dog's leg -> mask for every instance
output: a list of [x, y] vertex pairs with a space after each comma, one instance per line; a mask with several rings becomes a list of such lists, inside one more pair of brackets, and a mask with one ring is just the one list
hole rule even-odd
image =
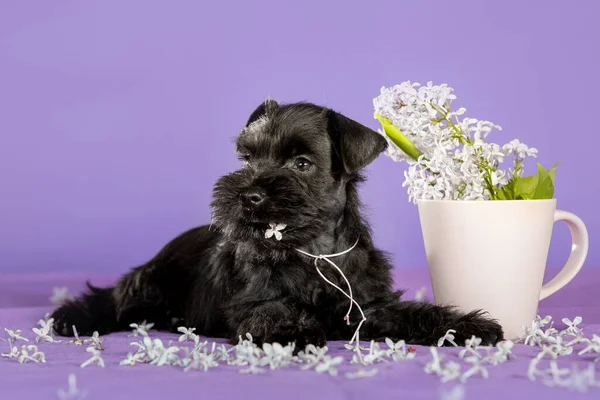
[[103, 333], [129, 329], [129, 324], [144, 321], [155, 323], [155, 329], [167, 329], [174, 330], [179, 326], [184, 324], [183, 315], [195, 269], [202, 265], [205, 251], [217, 237], [205, 227], [200, 227], [184, 233], [169, 243], [149, 262], [134, 269], [120, 279], [115, 287], [99, 289], [91, 287], [89, 292], [57, 309], [52, 316], [55, 320], [55, 329], [60, 335], [73, 336], [72, 326], [75, 325], [79, 333], [88, 335], [96, 331]]
[[168, 311], [163, 293], [164, 288], [161, 287], [156, 278], [156, 268], [150, 263], [136, 268], [120, 279], [115, 287], [105, 288], [95, 288], [88, 283], [88, 292], [74, 300], [68, 302], [55, 311], [52, 316], [55, 320], [54, 326], [57, 333], [66, 336], [73, 336], [73, 325], [81, 335], [90, 335], [95, 331], [104, 334], [116, 331], [128, 329], [129, 324], [146, 320], [154, 323], [157, 329], [168, 329]]
[[361, 338], [378, 340], [382, 340], [388, 337], [394, 340], [404, 340], [408, 343], [423, 345], [436, 345], [439, 339], [450, 329], [456, 330], [456, 343], [462, 344], [473, 335], [482, 339], [482, 344], [494, 345], [503, 338], [503, 332], [499, 324], [484, 315], [484, 313], [475, 311], [467, 314], [461, 313], [450, 307], [439, 306], [425, 303], [407, 301], [403, 302], [394, 297], [392, 300], [374, 302], [365, 307], [365, 313], [367, 320], [361, 330]]
[[235, 335], [231, 342], [237, 342], [239, 336], [245, 339], [247, 332], [251, 334], [255, 343], [259, 344], [277, 342], [283, 345], [294, 342], [297, 349], [303, 349], [308, 344], [319, 346], [325, 345], [325, 333], [313, 310], [298, 303], [299, 302], [289, 301], [249, 302], [232, 304], [228, 309], [228, 322]]

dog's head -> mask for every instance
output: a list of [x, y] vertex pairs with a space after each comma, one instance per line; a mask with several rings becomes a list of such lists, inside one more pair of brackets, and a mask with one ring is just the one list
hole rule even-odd
[[[213, 191], [213, 221], [230, 239], [240, 241], [257, 241], [267, 246], [301, 246], [321, 233], [326, 225], [339, 220], [346, 205], [347, 185], [356, 181], [360, 170], [374, 160], [387, 146], [386, 140], [376, 132], [332, 110], [309, 103], [297, 103], [282, 105], [273, 100], [266, 100], [252, 114], [236, 142], [238, 156], [245, 163], [242, 168], [219, 179]], [[287, 225], [280, 242], [273, 238], [265, 240], [265, 232], [271, 223]]]

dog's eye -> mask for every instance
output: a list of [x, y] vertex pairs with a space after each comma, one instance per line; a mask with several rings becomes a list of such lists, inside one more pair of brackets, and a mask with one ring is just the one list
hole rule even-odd
[[302, 172], [305, 172], [310, 170], [313, 164], [312, 165], [311, 161], [303, 157], [301, 157], [296, 159], [294, 164], [295, 168]]

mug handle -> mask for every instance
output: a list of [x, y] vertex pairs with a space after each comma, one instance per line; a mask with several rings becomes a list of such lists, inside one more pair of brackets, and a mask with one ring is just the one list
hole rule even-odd
[[540, 301], [553, 294], [563, 287], [573, 279], [583, 266], [588, 252], [589, 242], [589, 238], [587, 229], [583, 221], [578, 217], [575, 214], [561, 210], [556, 210], [554, 216], [554, 221], [565, 221], [570, 231], [572, 242], [571, 251], [568, 259], [565, 265], [556, 276], [541, 288], [540, 297]]

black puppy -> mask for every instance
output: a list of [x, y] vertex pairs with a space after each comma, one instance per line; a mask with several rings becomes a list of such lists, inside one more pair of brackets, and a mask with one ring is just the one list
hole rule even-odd
[[[82, 335], [127, 330], [130, 323], [147, 320], [155, 323], [156, 328], [173, 330], [182, 325], [196, 328], [196, 333], [207, 336], [236, 338], [250, 332], [256, 342], [295, 342], [299, 349], [309, 343], [322, 346], [326, 340], [349, 340], [362, 318], [356, 306], [352, 311], [349, 324], [344, 320], [350, 300], [322, 279], [315, 268], [314, 259], [297, 251], [301, 250], [315, 255], [341, 252], [357, 244], [351, 251], [333, 259], [349, 280], [355, 299], [367, 316], [360, 333], [362, 339], [403, 339], [412, 344], [433, 345], [449, 329], [456, 329], [456, 341], [462, 343], [473, 335], [482, 338], [484, 343], [494, 344], [504, 336], [501, 327], [478, 311], [463, 315], [452, 308], [401, 300], [402, 292], [392, 292], [391, 266], [385, 255], [373, 246], [368, 225], [361, 216], [357, 188], [362, 179], [359, 171], [377, 157], [387, 146], [384, 138], [372, 130], [332, 110], [307, 103], [282, 105], [268, 99], [253, 112], [237, 140], [237, 151], [244, 167], [219, 179], [214, 188], [212, 225], [199, 227], [184, 233], [165, 246], [153, 259], [124, 276], [114, 288], [90, 288], [89, 293], [64, 305], [53, 313], [58, 334], [71, 335], [73, 324]], [[325, 277], [342, 288], [347, 287], [341, 275], [321, 259], [318, 265]], [[270, 223], [288, 225], [274, 237], [265, 238]]]

